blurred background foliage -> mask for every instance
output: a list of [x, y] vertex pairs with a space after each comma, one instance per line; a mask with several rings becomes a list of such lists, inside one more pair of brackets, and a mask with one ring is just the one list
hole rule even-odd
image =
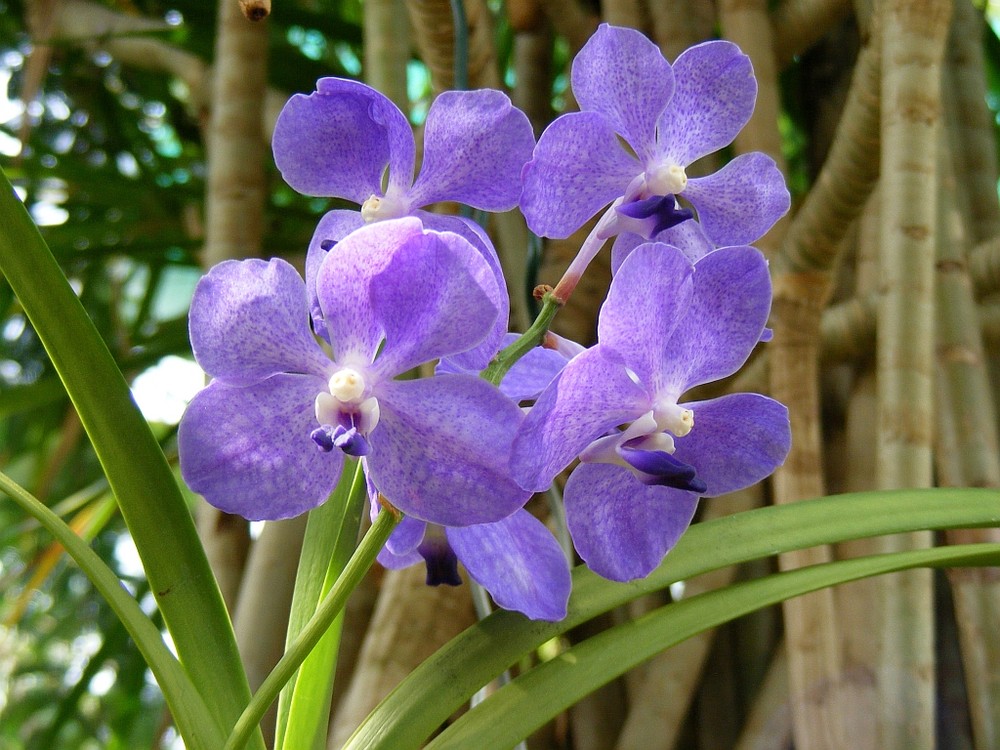
[[[137, 401], [158, 428], [167, 456], [174, 456], [173, 435], [181, 407], [202, 378], [191, 362], [186, 332], [186, 308], [198, 277], [205, 228], [207, 86], [191, 87], [210, 70], [216, 34], [216, 6], [199, 0], [72, 0], [63, 10], [83, 16], [104, 11], [142, 20], [148, 27], [128, 34], [154, 40], [181, 55], [192, 76], [124, 63], [105, 50], [102, 37], [46, 37], [40, 33], [57, 3], [0, 0], [0, 159], [119, 364], [136, 385]], [[82, 575], [12, 503], [0, 501], [0, 750], [67, 748], [136, 748], [170, 746], [174, 739], [155, 684], [123, 629]], [[38, 340], [5, 282], [0, 278], [0, 464], [9, 475], [59, 511], [115, 569], [148, 612], [154, 609], [142, 573], [86, 438]], [[268, 23], [268, 86], [281, 95], [311, 91], [319, 76], [362, 76], [362, 6], [359, 0], [278, 0]], [[820, 126], [829, 118], [829, 101], [850, 74], [855, 31], [848, 23], [783, 71], [780, 129], [792, 193], [798, 201], [812, 186], [829, 140]], [[268, 159], [263, 254], [300, 262], [314, 226], [331, 201], [300, 196], [285, 185]], [[500, 80], [516, 87], [513, 33], [503, 4], [491, 3]], [[419, 126], [433, 93], [429, 71], [415, 55], [406, 68], [411, 120]], [[555, 35], [549, 39], [551, 113], [566, 107], [568, 43]], [[991, 108], [1000, 109], [1000, 44], [988, 25], [983, 40]]]

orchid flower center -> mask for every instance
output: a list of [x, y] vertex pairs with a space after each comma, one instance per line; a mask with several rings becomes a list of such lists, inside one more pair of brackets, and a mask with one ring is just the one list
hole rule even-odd
[[686, 187], [688, 180], [685, 170], [682, 166], [674, 164], [658, 164], [645, 173], [646, 187], [651, 195], [675, 195], [681, 193]]
[[361, 206], [361, 213], [363, 220], [367, 223], [402, 217], [408, 215], [409, 207], [405, 201], [396, 196], [391, 195], [391, 187], [386, 196], [371, 195]]
[[362, 372], [350, 367], [342, 367], [331, 376], [328, 382], [328, 391], [321, 391], [315, 399], [315, 415], [320, 427], [312, 431], [311, 438], [323, 452], [330, 452], [336, 447], [353, 456], [365, 456], [369, 451], [368, 435], [379, 422], [379, 403], [374, 396], [366, 396], [369, 386]]

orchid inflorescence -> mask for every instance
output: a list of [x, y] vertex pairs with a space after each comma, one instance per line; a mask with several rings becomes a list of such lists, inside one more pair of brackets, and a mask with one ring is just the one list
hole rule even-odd
[[[787, 411], [780, 403], [753, 393], [686, 402], [689, 389], [732, 375], [766, 338], [772, 290], [764, 256], [752, 246], [789, 208], [789, 196], [775, 162], [759, 152], [738, 156], [712, 175], [687, 176], [690, 164], [730, 144], [752, 113], [757, 89], [749, 59], [731, 42], [709, 41], [685, 51], [672, 65], [638, 31], [603, 25], [574, 59], [571, 82], [582, 111], [557, 117], [536, 144], [528, 120], [498, 91], [446, 92], [427, 112], [422, 165], [415, 179], [416, 148], [408, 119], [386, 97], [359, 82], [323, 78], [313, 94], [292, 96], [278, 119], [272, 146], [284, 180], [301, 193], [353, 200], [361, 211], [335, 210], [322, 217], [308, 249], [305, 280], [283, 259], [227, 261], [213, 268], [197, 286], [190, 313], [191, 348], [212, 381], [190, 404], [178, 431], [184, 481], [217, 508], [255, 520], [296, 516], [325, 502], [341, 475], [345, 454], [362, 461], [374, 514], [383, 496], [404, 516], [378, 557], [393, 569], [425, 561], [430, 583], [459, 583], [457, 561], [503, 606], [539, 620], [565, 617], [570, 590], [569, 563], [553, 534], [523, 506], [577, 460], [564, 489], [566, 523], [578, 554], [595, 573], [618, 582], [646, 576], [659, 564], [690, 523], [699, 499], [754, 485], [783, 463], [790, 439]], [[505, 348], [518, 337], [507, 332], [509, 300], [498, 257], [485, 230], [468, 218], [428, 213], [422, 207], [449, 200], [492, 213], [520, 206], [530, 228], [542, 237], [567, 237], [600, 212], [598, 224], [547, 301], [557, 306], [569, 296], [590, 260], [611, 236], [613, 280], [599, 314], [598, 343], [590, 348], [548, 334], [542, 346]], [[433, 378], [396, 379], [426, 362], [438, 364]], [[503, 364], [493, 381], [479, 375], [492, 360]]]

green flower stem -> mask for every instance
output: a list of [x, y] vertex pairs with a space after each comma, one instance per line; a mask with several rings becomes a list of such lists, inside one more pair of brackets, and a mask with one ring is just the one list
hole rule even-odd
[[515, 362], [536, 346], [542, 343], [552, 321], [562, 305], [553, 295], [551, 291], [547, 291], [542, 298], [542, 308], [532, 325], [519, 338], [499, 352], [485, 370], [481, 373], [481, 377], [497, 386]]
[[[218, 725], [231, 728], [250, 695], [227, 612], [182, 494], [158, 444], [133, 401], [129, 387], [106, 346], [5, 175], [0, 170], [0, 266], [44, 346], [77, 411], [104, 470], [139, 553], [152, 590], [183, 665]], [[254, 748], [265, 748], [259, 732], [254, 740]]]
[[[290, 614], [286, 645], [290, 647], [338, 580], [356, 547], [359, 527], [366, 497], [366, 481], [361, 462], [348, 457], [339, 482], [328, 501], [310, 512], [302, 549]], [[275, 746], [277, 750], [305, 750], [325, 747], [343, 617], [341, 613], [280, 693]]]
[[180, 664], [167, 648], [157, 628], [122, 586], [117, 576], [91, 548], [61, 519], [40, 501], [0, 471], [0, 490], [7, 494], [27, 513], [38, 521], [63, 547], [88, 577], [125, 627], [142, 654], [158, 683], [186, 745], [193, 750], [214, 750], [222, 742], [223, 734], [221, 727], [211, 716], [201, 696]]
[[240, 717], [224, 746], [224, 750], [242, 750], [251, 734], [257, 727], [264, 713], [341, 612], [348, 598], [375, 561], [379, 552], [403, 516], [397, 511], [383, 502], [383, 509], [360, 543], [328, 595], [318, 607], [315, 614], [304, 627], [254, 695]]

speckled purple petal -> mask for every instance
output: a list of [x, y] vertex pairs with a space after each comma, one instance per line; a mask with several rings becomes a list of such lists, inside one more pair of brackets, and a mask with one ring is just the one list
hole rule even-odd
[[698, 502], [697, 494], [669, 487], [642, 484], [629, 470], [617, 465], [598, 463], [581, 463], [572, 473], [565, 487], [564, 498], [568, 527], [576, 550], [592, 571], [608, 579], [622, 582], [644, 577], [657, 567], [690, 524]]
[[426, 229], [453, 232], [463, 237], [484, 256], [496, 279], [496, 287], [490, 286], [492, 304], [499, 310], [493, 328], [481, 342], [467, 351], [453, 356], [454, 362], [465, 369], [477, 372], [485, 368], [499, 348], [500, 342], [508, 330], [510, 301], [509, 292], [497, 252], [485, 231], [476, 223], [463, 217], [431, 213], [421, 210], [415, 210], [413, 214], [421, 219]]
[[730, 394], [714, 400], [684, 404], [694, 412], [694, 427], [688, 435], [676, 439], [675, 458], [695, 467], [699, 476], [709, 487], [703, 496], [712, 497], [747, 487], [769, 476], [785, 459], [789, 450], [791, 437], [787, 407], [778, 402], [759, 394]]
[[422, 241], [423, 227], [419, 219], [406, 217], [367, 225], [353, 232], [337, 244], [336, 252], [328, 253], [319, 268], [316, 278], [316, 293], [336, 359], [341, 362], [351, 358], [370, 364], [385, 334], [380, 320], [370, 301], [369, 285], [372, 278], [386, 269], [406, 243]]
[[361, 203], [373, 194], [381, 194], [381, 178], [386, 166], [391, 163], [390, 182], [407, 189], [413, 180], [414, 143], [408, 122], [391, 101], [370, 87], [354, 81], [326, 77], [317, 82], [317, 91], [309, 95], [295, 94], [286, 104], [276, 122], [272, 145], [276, 164], [289, 185], [307, 195], [339, 197]]
[[276, 375], [257, 384], [242, 388], [230, 387], [217, 380], [197, 394], [185, 412], [179, 425], [178, 448], [182, 476], [192, 490], [203, 495], [208, 502], [221, 510], [255, 520], [273, 520], [295, 516], [321, 504], [332, 490], [341, 472], [343, 457], [340, 451], [320, 452], [309, 436], [315, 425], [314, 398], [326, 386], [323, 379], [302, 375]]
[[603, 23], [578, 53], [572, 65], [571, 84], [581, 110], [598, 112], [604, 115], [615, 129], [632, 147], [641, 160], [646, 161], [652, 154], [656, 136], [656, 121], [670, 100], [674, 90], [674, 73], [657, 46], [635, 29], [611, 26]]
[[313, 322], [313, 328], [316, 334], [329, 341], [325, 323], [316, 292], [316, 280], [319, 268], [331, 248], [351, 232], [365, 225], [360, 212], [340, 209], [328, 212], [321, 219], [310, 242], [306, 256], [305, 271], [306, 288], [309, 298], [309, 307]]
[[719, 249], [702, 258], [694, 267], [694, 293], [671, 339], [665, 343], [663, 351], [671, 354], [663, 360], [655, 385], [657, 392], [665, 391], [675, 398], [689, 388], [726, 377], [740, 368], [760, 338], [769, 314], [771, 302], [771, 286], [767, 263], [759, 250], [746, 246]]
[[565, 618], [571, 587], [570, 569], [556, 538], [540, 521], [523, 509], [496, 523], [446, 529], [448, 540], [472, 578], [489, 591], [496, 603], [503, 608], [521, 612], [531, 619], [557, 621]]
[[756, 100], [757, 86], [750, 59], [732, 42], [715, 40], [702, 43], [686, 50], [675, 61], [673, 68], [676, 85], [674, 95], [658, 122], [657, 155], [675, 164], [686, 167], [699, 158], [730, 144], [749, 120]]
[[482, 341], [492, 329], [498, 313], [491, 301], [496, 295], [496, 279], [482, 255], [463, 238], [453, 233], [427, 231], [410, 239], [399, 250], [385, 268], [371, 278], [369, 286], [369, 304], [386, 337], [384, 346], [375, 361], [375, 369], [384, 377], [391, 377], [425, 362], [467, 350]]
[[617, 352], [643, 383], [651, 387], [664, 361], [674, 356], [671, 345], [671, 336], [682, 319], [693, 292], [694, 265], [676, 248], [659, 243], [647, 243], [636, 248], [618, 270], [612, 281], [607, 298], [599, 314], [598, 337], [603, 347], [609, 347]]
[[[690, 261], [694, 262], [715, 249], [697, 221], [685, 221], [659, 233], [654, 237], [653, 241], [673, 246], [681, 250]], [[611, 260], [611, 266], [612, 274], [616, 274], [625, 258], [638, 246], [646, 242], [641, 236], [628, 232], [617, 235], [612, 247]]]
[[575, 357], [545, 390], [531, 409], [514, 443], [512, 468], [515, 479], [528, 490], [537, 491], [546, 489], [556, 475], [570, 464], [584, 448], [597, 438], [619, 425], [639, 417], [651, 408], [650, 397], [643, 388], [631, 380], [619, 356], [598, 345]]
[[682, 195], [697, 208], [699, 221], [708, 237], [717, 246], [750, 244], [763, 236], [790, 207], [790, 197], [784, 179], [773, 160], [767, 155], [755, 152], [738, 156], [719, 171], [705, 177], [690, 179]]
[[418, 548], [423, 539], [427, 523], [405, 515], [398, 526], [394, 529], [382, 550], [378, 554], [377, 559], [380, 564], [389, 569], [399, 569], [423, 562], [423, 558], [419, 552]]
[[509, 476], [510, 445], [523, 418], [521, 410], [494, 387], [473, 375], [443, 375], [419, 380], [381, 382], [376, 390], [381, 410], [380, 422], [370, 435], [372, 451], [366, 459], [372, 481], [385, 496], [404, 513], [426, 521], [449, 526], [462, 526], [499, 521], [524, 505], [530, 494], [517, 486]]
[[569, 236], [602, 208], [624, 194], [630, 182], [644, 171], [639, 162], [622, 148], [611, 124], [603, 115], [593, 112], [577, 112], [563, 115], [553, 121], [543, 133], [523, 174], [524, 188], [521, 198], [521, 209], [530, 228], [541, 237], [562, 238]]
[[198, 362], [209, 374], [232, 385], [250, 385], [279, 372], [301, 372], [322, 376], [330, 367], [329, 360], [314, 340], [308, 326], [307, 296], [304, 283], [296, 270], [284, 260], [226, 261], [215, 266], [198, 283], [192, 301], [189, 317], [189, 328], [193, 351]]
[[482, 89], [474, 91], [453, 91], [441, 93], [432, 104], [427, 116], [424, 134], [424, 154], [420, 172], [409, 194], [411, 205], [418, 207], [441, 201], [455, 201], [488, 211], [505, 211], [517, 206], [521, 190], [520, 171], [530, 158], [535, 141], [528, 118], [513, 105], [505, 94], [494, 90]]

